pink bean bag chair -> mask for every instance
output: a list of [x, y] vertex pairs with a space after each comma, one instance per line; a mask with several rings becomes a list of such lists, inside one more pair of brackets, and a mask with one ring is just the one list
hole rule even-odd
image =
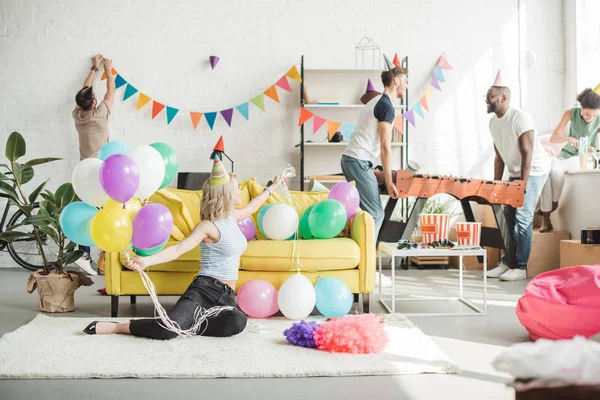
[[565, 339], [571, 339], [578, 335], [588, 337], [600, 332], [600, 264], [591, 266], [575, 266], [551, 271], [540, 274], [530, 281], [526, 288], [526, 294], [519, 300], [516, 311], [519, 320], [528, 331], [533, 341], [542, 338], [554, 340]]

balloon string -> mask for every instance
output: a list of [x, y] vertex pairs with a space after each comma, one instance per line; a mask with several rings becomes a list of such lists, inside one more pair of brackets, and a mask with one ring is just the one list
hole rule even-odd
[[[295, 268], [298, 273], [303, 269], [300, 258], [300, 253], [298, 250], [298, 228], [294, 233], [292, 254], [291, 261], [291, 265], [290, 270], [294, 270], [294, 262], [296, 262], [296, 268]], [[286, 185], [281, 185], [281, 190], [278, 202], [291, 205], [300, 213], [301, 209], [300, 205], [294, 199]], [[297, 176], [296, 175], [295, 168], [289, 164], [284, 170], [281, 175], [285, 179]]]

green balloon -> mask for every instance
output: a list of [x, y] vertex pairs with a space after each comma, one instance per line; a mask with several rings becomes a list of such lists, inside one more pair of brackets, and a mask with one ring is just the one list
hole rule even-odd
[[328, 199], [316, 204], [310, 213], [308, 220], [308, 225], [313, 236], [318, 239], [328, 239], [337, 236], [345, 227], [347, 220], [347, 213], [345, 207], [337, 200]]
[[176, 154], [174, 150], [168, 145], [160, 142], [150, 144], [150, 146], [157, 150], [161, 155], [165, 164], [165, 175], [162, 183], [159, 189], [166, 187], [173, 179], [176, 175], [178, 171], [178, 159]]
[[155, 247], [149, 249], [141, 250], [132, 245], [132, 248], [135, 254], [144, 257], [150, 256], [157, 253], [163, 249], [165, 247], [169, 240], [169, 238], [167, 238], [163, 243]]
[[302, 238], [306, 239], [310, 239], [314, 238], [310, 230], [309, 224], [308, 219], [309, 221], [309, 216], [312, 210], [316, 205], [317, 204], [313, 204], [308, 207], [303, 214], [300, 220], [299, 225], [299, 231]]

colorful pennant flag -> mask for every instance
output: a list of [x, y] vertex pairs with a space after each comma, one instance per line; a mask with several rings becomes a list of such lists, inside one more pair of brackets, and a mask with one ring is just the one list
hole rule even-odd
[[220, 112], [223, 117], [227, 123], [230, 128], [231, 126], [233, 112], [233, 108], [231, 108], [229, 109], [223, 110]]
[[300, 108], [300, 116], [298, 126], [300, 126], [302, 125], [311, 118], [314, 114], [304, 108]]
[[242, 114], [246, 120], [249, 120], [249, 106], [248, 102], [245, 102], [245, 103], [238, 105], [236, 108], [240, 114]]
[[128, 84], [127, 83], [123, 77], [120, 75], [118, 73], [115, 79], [115, 85], [117, 89], [126, 84]]
[[433, 91], [432, 86], [428, 86], [425, 92], [426, 97], [431, 100], [433, 96]]
[[445, 82], [445, 77], [441, 68], [439, 66], [437, 67], [436, 67], [434, 71], [434, 76], [439, 80], [437, 81]]
[[140, 92], [137, 105], [137, 110], [141, 109], [144, 106], [151, 100], [151, 98]]
[[273, 85], [268, 88], [268, 89], [264, 91], [264, 94], [274, 100], [274, 101], [279, 102], [279, 100], [275, 85]]
[[414, 118], [414, 114], [412, 109], [402, 114], [403, 117], [414, 127], [415, 127]]
[[199, 112], [190, 112], [190, 115], [194, 130], [195, 129], [196, 129], [198, 124], [201, 119], [203, 115], [203, 113]]
[[299, 82], [302, 82], [302, 79], [295, 65], [286, 73], [285, 77], [286, 76]]
[[327, 120], [321, 117], [315, 115], [313, 121], [313, 133], [314, 135]]
[[292, 90], [286, 76], [283, 76], [277, 81], [275, 85], [289, 92], [293, 91]]
[[132, 96], [138, 92], [138, 90], [130, 84], [127, 84], [126, 88], [124, 92], [123, 101], [125, 101]]
[[396, 116], [393, 122], [393, 126], [398, 130], [402, 132], [403, 130], [403, 119], [401, 115], [400, 116]]
[[413, 110], [422, 118], [424, 119], [424, 113], [420, 103], [418, 103], [413, 106]]
[[212, 112], [208, 113], [204, 113], [204, 116], [211, 130], [212, 130], [216, 119], [217, 113], [218, 112]]
[[354, 131], [356, 127], [356, 125], [354, 124], [343, 124], [342, 126], [342, 130], [346, 138], [350, 137]]
[[431, 80], [431, 86], [441, 91], [441, 87], [439, 85], [438, 80], [434, 75]]
[[152, 119], [154, 119], [165, 107], [166, 106], [156, 101], [153, 101], [152, 110]]
[[[105, 70], [102, 75], [101, 80], [103, 80], [107, 79], [107, 75]], [[113, 68], [111, 68], [111, 71], [113, 76], [117, 74], [117, 71]]]
[[400, 64], [401, 64], [397, 53], [395, 53], [395, 56], [392, 63], [393, 63], [394, 66], [400, 66]]
[[419, 102], [420, 104], [425, 110], [429, 111], [429, 109], [427, 101], [427, 96], [425, 95], [423, 95], [420, 100]]
[[337, 122], [331, 121], [327, 121], [328, 138], [331, 139], [337, 131], [338, 129], [341, 125], [342, 124]]
[[449, 63], [444, 55], [442, 55], [439, 60], [438, 63], [439, 66], [444, 69], [453, 69], [453, 68]]
[[167, 122], [168, 126], [176, 115], [179, 111], [179, 109], [168, 106], [166, 108]]
[[265, 112], [264, 98], [263, 94], [261, 94], [250, 100], [250, 102], [251, 102], [257, 106], [261, 111]]

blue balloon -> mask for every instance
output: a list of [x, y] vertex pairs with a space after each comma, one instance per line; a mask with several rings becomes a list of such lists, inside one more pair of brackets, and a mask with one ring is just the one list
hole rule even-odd
[[96, 246], [92, 239], [90, 231], [91, 221], [98, 211], [98, 209], [84, 202], [73, 202], [65, 207], [62, 211], [59, 220], [62, 231], [69, 240], [83, 246]]
[[260, 211], [257, 218], [257, 224], [260, 230], [266, 238], [267, 235], [265, 234], [264, 233], [262, 225], [262, 221], [264, 216], [269, 208], [273, 206], [275, 204], [269, 204], [265, 206], [260, 210]]
[[328, 277], [324, 278], [320, 278], [315, 285], [316, 299], [316, 307], [321, 314], [327, 317], [341, 317], [347, 315], [351, 309], [353, 301], [353, 296], [346, 284], [335, 278]]
[[117, 154], [127, 154], [131, 150], [131, 146], [123, 142], [117, 141], [112, 141], [105, 144], [100, 150], [98, 154], [98, 158], [103, 161], [112, 155]]

